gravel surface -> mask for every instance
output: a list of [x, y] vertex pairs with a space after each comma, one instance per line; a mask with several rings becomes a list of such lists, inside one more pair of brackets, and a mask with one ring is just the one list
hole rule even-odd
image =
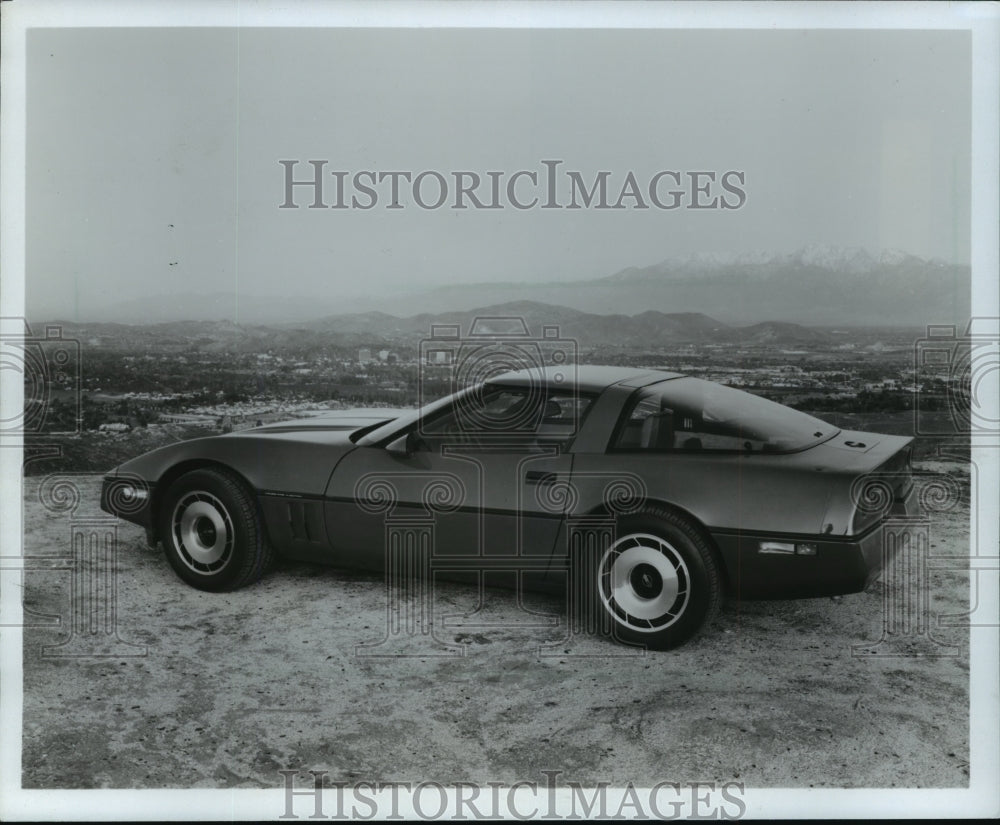
[[[900, 604], [900, 588], [879, 580], [867, 592], [838, 598], [732, 603], [700, 639], [672, 652], [639, 654], [600, 638], [564, 638], [564, 610], [558, 598], [527, 596], [522, 607], [511, 592], [491, 591], [475, 616], [477, 593], [467, 586], [442, 584], [435, 605], [452, 618], [435, 626], [435, 639], [419, 633], [378, 644], [387, 631], [386, 593], [383, 578], [284, 561], [261, 582], [238, 592], [212, 596], [187, 587], [174, 575], [160, 552], [147, 548], [140, 527], [117, 524], [117, 642], [84, 635], [70, 646], [72, 581], [70, 569], [33, 569], [25, 572], [25, 632], [22, 784], [26, 788], [282, 787], [281, 769], [328, 769], [331, 780], [542, 781], [541, 770], [562, 770], [566, 779], [586, 783], [741, 781], [749, 787], [963, 787], [968, 785], [969, 708], [967, 630], [935, 626], [938, 616], [968, 611], [968, 466], [938, 461], [921, 469], [947, 474], [963, 487], [961, 505], [933, 516], [930, 528], [931, 555], [959, 557], [948, 565], [931, 559], [928, 582], [932, 640], [913, 631], [890, 635], [882, 645], [884, 604]], [[77, 510], [54, 514], [40, 504], [37, 478], [25, 479], [25, 552], [51, 568], [69, 555], [71, 530], [98, 511], [99, 476], [80, 476]], [[81, 617], [107, 628], [103, 613]]]

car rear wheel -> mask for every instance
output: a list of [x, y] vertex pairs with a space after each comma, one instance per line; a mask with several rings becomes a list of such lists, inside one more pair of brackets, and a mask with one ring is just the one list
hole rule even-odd
[[258, 580], [267, 570], [273, 560], [273, 552], [262, 525], [257, 502], [253, 494], [237, 476], [222, 468], [192, 470], [179, 478], [168, 488], [160, 513], [160, 531], [167, 559], [179, 577], [196, 588], [209, 591], [233, 590]]
[[621, 519], [613, 542], [600, 556], [590, 584], [596, 592], [593, 604], [603, 615], [602, 626], [620, 641], [656, 649], [674, 648], [693, 638], [717, 613], [721, 604], [722, 588], [718, 561], [709, 540], [683, 516], [665, 508], [653, 508], [647, 511]]

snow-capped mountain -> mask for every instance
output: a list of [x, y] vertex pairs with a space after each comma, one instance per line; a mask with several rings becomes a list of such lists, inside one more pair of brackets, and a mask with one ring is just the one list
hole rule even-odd
[[892, 248], [873, 254], [862, 248], [813, 244], [790, 253], [757, 252], [711, 252], [670, 257], [651, 265], [630, 267], [609, 276], [591, 280], [464, 283], [453, 277], [447, 286], [353, 299], [342, 296], [288, 296], [278, 301], [241, 296], [237, 304], [232, 296], [172, 296], [106, 312], [100, 320], [168, 320], [228, 317], [243, 323], [268, 323], [315, 318], [335, 313], [380, 311], [404, 318], [421, 313], [438, 314], [525, 300], [564, 307], [587, 313], [636, 315], [648, 311], [668, 314], [701, 313], [735, 326], [778, 320], [810, 325], [925, 326], [929, 324], [965, 324], [970, 315], [971, 275], [969, 266], [924, 259]]

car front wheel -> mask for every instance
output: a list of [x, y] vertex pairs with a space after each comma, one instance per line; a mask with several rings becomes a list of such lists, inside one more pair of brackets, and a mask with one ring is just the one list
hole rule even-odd
[[264, 531], [255, 497], [238, 477], [222, 468], [192, 470], [179, 478], [168, 488], [160, 514], [160, 531], [167, 559], [179, 577], [196, 588], [209, 591], [233, 590], [258, 580], [271, 564], [273, 553]]
[[654, 508], [648, 511], [621, 519], [614, 540], [599, 558], [592, 584], [596, 591], [595, 605], [603, 614], [603, 625], [620, 641], [656, 649], [672, 649], [694, 637], [718, 613], [722, 589], [718, 562], [709, 541], [687, 519], [666, 508]]

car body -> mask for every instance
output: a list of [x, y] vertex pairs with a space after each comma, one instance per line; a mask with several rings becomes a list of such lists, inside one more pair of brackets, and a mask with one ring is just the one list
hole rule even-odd
[[754, 395], [708, 381], [659, 370], [574, 365], [523, 370], [491, 378], [413, 411], [366, 410], [276, 424], [169, 445], [126, 462], [105, 477], [101, 508], [146, 528], [150, 544], [162, 541], [175, 571], [190, 584], [208, 590], [230, 589], [257, 579], [273, 554], [376, 571], [399, 565], [399, 552], [420, 554], [419, 569], [436, 575], [568, 593], [580, 592], [620, 640], [662, 648], [676, 646], [695, 634], [713, 616], [724, 594], [738, 599], [836, 595], [863, 590], [883, 565], [883, 524], [886, 516], [912, 512], [911, 438], [847, 431]]

